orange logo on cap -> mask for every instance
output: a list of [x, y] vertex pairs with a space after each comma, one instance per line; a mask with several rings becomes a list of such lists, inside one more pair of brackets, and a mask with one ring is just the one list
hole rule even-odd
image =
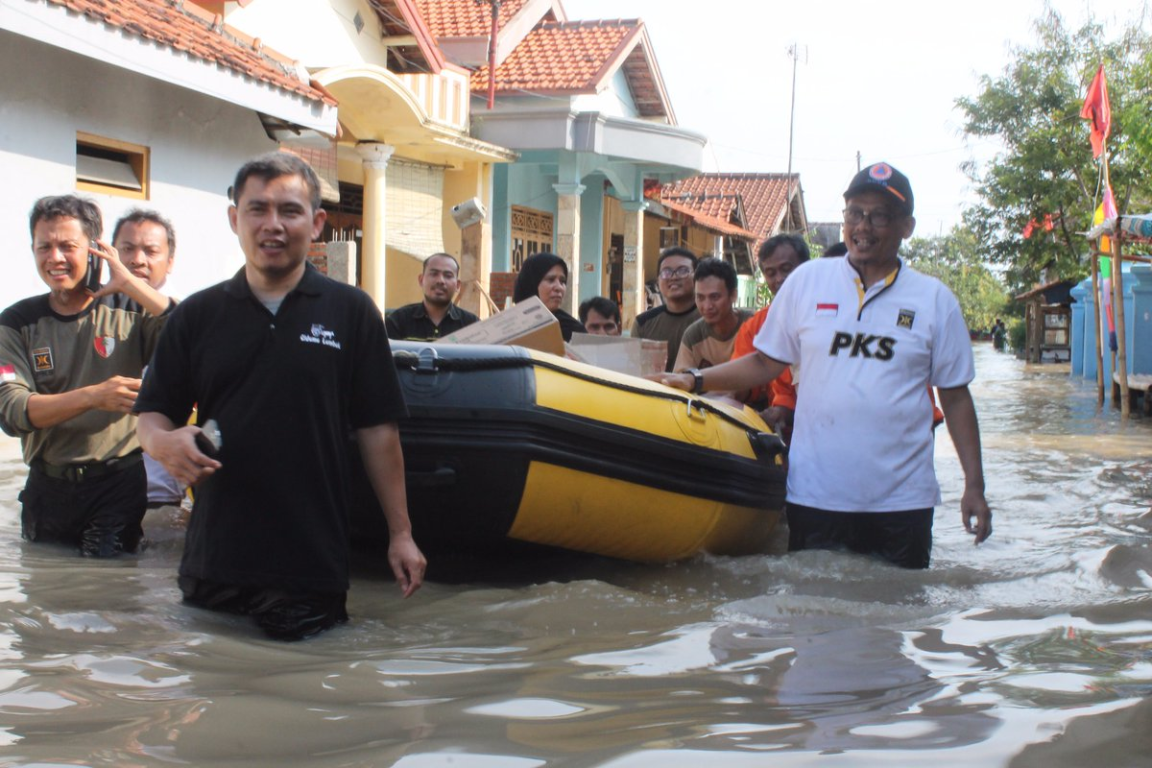
[[893, 169], [885, 163], [878, 163], [870, 169], [869, 174], [872, 179], [879, 181], [886, 181], [892, 177], [893, 173]]

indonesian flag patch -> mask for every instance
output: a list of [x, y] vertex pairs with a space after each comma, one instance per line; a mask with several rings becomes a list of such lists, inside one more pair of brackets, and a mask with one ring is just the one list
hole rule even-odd
[[833, 317], [838, 316], [838, 304], [834, 303], [817, 303], [816, 308], [816, 316]]
[[16, 374], [15, 366], [10, 364], [0, 364], [0, 383], [5, 382], [11, 382], [15, 381], [17, 377]]
[[104, 337], [96, 337], [94, 340], [94, 346], [97, 353], [103, 358], [107, 358], [113, 353], [116, 343], [115, 337], [106, 336]]

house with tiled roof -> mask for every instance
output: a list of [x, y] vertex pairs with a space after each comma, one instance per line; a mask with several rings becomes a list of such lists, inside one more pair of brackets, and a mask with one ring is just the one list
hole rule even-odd
[[[154, 207], [172, 218], [178, 235], [178, 266], [168, 286], [180, 296], [229, 275], [244, 262], [226, 218], [226, 191], [237, 168], [250, 157], [278, 146], [269, 134], [270, 125], [289, 126], [306, 134], [333, 135], [338, 131], [336, 99], [315, 84], [299, 63], [224, 22], [219, 15], [190, 1], [179, 4], [157, 0], [0, 0], [0, 67], [6, 73], [0, 88], [0, 174], [6, 182], [0, 192], [0, 227], [13, 238], [26, 229], [28, 211], [40, 196], [79, 192], [97, 201], [104, 214], [107, 236], [117, 218], [133, 206]], [[31, 268], [9, 270], [0, 285], [0, 307], [44, 289]]]
[[173, 275], [174, 290], [182, 293], [227, 278], [243, 261], [226, 219], [226, 191], [237, 168], [254, 155], [277, 148], [306, 156], [321, 177], [328, 222], [317, 257], [345, 254], [343, 278], [362, 286], [385, 308], [420, 299], [416, 278], [427, 255], [445, 251], [459, 257], [468, 292], [461, 302], [480, 312], [491, 268], [491, 227], [484, 221], [461, 230], [452, 216], [452, 205], [474, 200], [490, 209], [492, 165], [512, 161], [517, 153], [470, 135], [470, 71], [448, 60], [431, 35], [415, 0], [117, 0], [0, 0], [0, 60], [8, 65], [0, 111], [6, 130], [0, 133], [0, 158], [8, 177], [29, 180], [4, 190], [10, 224], [15, 227], [38, 195], [79, 189], [95, 195], [111, 221], [129, 205], [145, 204], [168, 214], [180, 234], [181, 268]]
[[430, 30], [450, 61], [471, 70], [470, 88], [478, 104], [484, 104], [491, 89], [495, 99], [491, 110], [477, 105], [472, 116], [472, 134], [477, 138], [514, 149], [520, 154], [517, 162], [493, 169], [493, 269], [513, 274], [530, 254], [547, 249], [561, 255], [569, 263], [568, 311], [585, 299], [600, 294], [620, 300], [626, 324], [646, 306], [645, 281], [654, 275], [661, 227], [671, 220], [667, 210], [656, 216], [644, 192], [647, 184], [662, 184], [700, 172], [705, 166], [707, 138], [678, 126], [645, 24], [639, 20], [570, 21], [558, 0], [515, 0], [501, 3], [497, 26], [494, 69], [489, 67], [489, 49], [478, 44], [491, 33], [490, 3], [452, 3], [445, 0], [415, 0], [426, 7]]
[[[689, 210], [697, 216], [731, 219], [736, 210], [740, 212], [742, 225], [751, 237], [743, 240], [731, 238], [722, 244], [718, 241], [713, 252], [726, 258], [735, 266], [740, 277], [740, 303], [750, 306], [755, 301], [755, 256], [764, 240], [779, 233], [807, 233], [809, 227], [798, 174], [762, 173], [710, 173], [690, 177], [664, 186], [657, 197], [662, 205], [673, 210]], [[684, 236], [690, 232], [685, 227]]]
[[452, 215], [452, 206], [475, 200], [485, 210], [493, 208], [491, 179], [494, 167], [516, 159], [515, 151], [471, 135], [470, 70], [450, 60], [431, 31], [429, 19], [465, 37], [475, 30], [455, 24], [450, 9], [475, 2], [433, 3], [428, 0], [250, 0], [242, 4], [224, 3], [228, 23], [299, 60], [311, 80], [337, 101], [338, 135], [323, 144], [302, 143], [287, 130], [278, 134], [285, 147], [303, 154], [325, 171], [325, 207], [329, 213], [324, 239], [354, 244], [359, 255], [355, 281], [387, 309], [421, 299], [417, 278], [427, 257], [440, 251], [456, 256], [461, 263], [462, 305], [483, 315], [492, 255], [492, 228], [486, 219], [460, 229]]
[[668, 214], [669, 224], [661, 228], [661, 247], [686, 246], [695, 253], [720, 257], [732, 264], [738, 275], [752, 276], [754, 272], [753, 246], [758, 238], [749, 228], [741, 197], [737, 194], [713, 196], [701, 199], [654, 199], [651, 203], [653, 212], [663, 209]]
[[666, 203], [676, 203], [707, 212], [735, 196], [739, 197], [745, 213], [748, 229], [755, 234], [754, 251], [769, 237], [782, 232], [806, 233], [808, 225], [799, 175], [778, 173], [707, 173], [688, 178], [666, 185], [661, 191], [660, 199]]

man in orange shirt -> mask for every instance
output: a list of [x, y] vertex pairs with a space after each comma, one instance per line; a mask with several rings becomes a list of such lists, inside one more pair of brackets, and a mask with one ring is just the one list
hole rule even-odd
[[[781, 375], [767, 385], [763, 385], [751, 390], [744, 401], [761, 412], [766, 422], [787, 441], [791, 435], [792, 422], [796, 404], [796, 390], [791, 369], [785, 369]], [[758, 252], [758, 265], [774, 298], [787, 278], [794, 270], [809, 259], [809, 248], [800, 236], [781, 234], [765, 240]], [[732, 358], [738, 358], [754, 352], [753, 340], [763, 324], [771, 305], [761, 309], [748, 321], [741, 326], [735, 340]]]

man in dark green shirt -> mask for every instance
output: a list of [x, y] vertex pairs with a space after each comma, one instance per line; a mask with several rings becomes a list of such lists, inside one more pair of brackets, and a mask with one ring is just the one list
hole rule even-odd
[[[121, 263], [114, 248], [100, 240], [103, 216], [94, 202], [69, 195], [38, 199], [29, 217], [35, 266], [50, 292], [20, 301], [0, 314], [0, 429], [20, 437], [29, 472], [22, 498], [22, 536], [31, 541], [52, 541], [76, 545], [85, 556], [107, 557], [138, 550], [146, 501], [145, 476], [132, 408], [139, 388], [141, 371], [151, 357], [171, 302]], [[107, 263], [109, 279], [102, 287], [88, 280], [91, 266]]]

